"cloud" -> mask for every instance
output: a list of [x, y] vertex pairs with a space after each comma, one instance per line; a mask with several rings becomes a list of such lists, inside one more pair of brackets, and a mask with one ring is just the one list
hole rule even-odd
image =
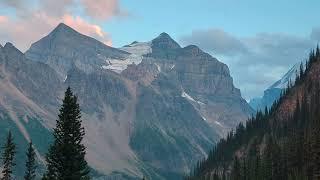
[[[102, 27], [97, 24], [88, 22], [85, 16], [89, 16], [92, 18], [97, 18], [101, 21], [103, 17], [108, 19], [120, 13], [120, 8], [117, 0], [100, 0], [96, 1], [72, 0], [58, 0], [54, 1], [50, 0], [34, 0], [34, 4], [31, 3], [27, 4], [22, 0], [0, 0], [0, 8], [9, 8], [13, 9], [15, 14], [1, 15], [0, 18], [0, 37], [1, 43], [5, 43], [5, 41], [13, 42], [17, 47], [23, 51], [30, 47], [31, 44], [46, 35], [56, 26], [60, 23], [63, 22], [81, 33], [95, 38], [108, 45], [113, 44], [108, 33], [104, 31]], [[79, 8], [79, 6], [91, 12], [96, 11], [102, 13], [101, 17], [97, 17], [90, 14], [84, 14], [83, 16], [77, 15], [77, 11], [73, 13], [73, 10]], [[98, 6], [92, 6], [92, 4], [98, 4]]]
[[0, 4], [7, 5], [5, 6], [13, 8], [17, 9], [16, 8], [20, 9], [23, 8], [24, 4], [24, 1], [22, 0], [1, 0], [0, 3]]
[[68, 13], [70, 7], [74, 5], [75, 1], [73, 0], [42, 0], [38, 2], [41, 10], [46, 12], [48, 15], [53, 16], [63, 16], [67, 11]]
[[311, 33], [310, 38], [316, 41], [318, 41], [319, 44], [320, 40], [320, 27], [315, 27], [317, 28], [313, 28]]
[[95, 19], [102, 20], [107, 20], [114, 16], [125, 16], [128, 14], [120, 8], [118, 0], [81, 0], [82, 3], [84, 7], [86, 14]]
[[196, 30], [191, 33], [191, 35], [185, 36], [181, 38], [182, 43], [185, 44], [192, 44], [200, 46], [203, 49], [207, 51], [213, 52], [215, 54], [231, 55], [235, 55], [239, 53], [242, 53], [247, 51], [246, 47], [240, 40], [226, 32], [220, 29], [209, 29], [207, 30]]
[[285, 66], [289, 65], [296, 61], [301, 61], [303, 56], [312, 48], [314, 44], [312, 40], [305, 37], [299, 37], [291, 35], [280, 33], [259, 33], [253, 37], [245, 38], [242, 41], [251, 49], [247, 52], [249, 53], [241, 54], [246, 57], [239, 62], [239, 64], [244, 65], [249, 65], [253, 63], [256, 64], [272, 65]]
[[0, 25], [2, 23], [6, 23], [8, 20], [9, 19], [5, 16], [1, 16], [0, 14]]
[[85, 21], [80, 17], [74, 17], [70, 15], [65, 15], [63, 18], [63, 22], [69, 26], [75, 29], [76, 29], [83, 34], [93, 37], [110, 46], [112, 45], [112, 42], [107, 33], [103, 31], [103, 30], [100, 26], [93, 24], [91, 24]]
[[207, 30], [197, 30], [192, 32], [192, 34], [182, 37], [181, 40], [184, 44], [195, 44], [197, 45], [228, 65], [236, 86], [240, 88], [242, 93], [242, 96], [248, 100], [254, 97], [261, 96], [263, 91], [279, 79], [295, 64], [305, 59], [311, 48], [315, 46], [316, 42], [314, 41], [319, 33], [314, 29], [310, 36], [302, 37], [281, 33], [258, 33], [249, 37], [240, 37], [227, 33], [222, 30], [212, 29]]

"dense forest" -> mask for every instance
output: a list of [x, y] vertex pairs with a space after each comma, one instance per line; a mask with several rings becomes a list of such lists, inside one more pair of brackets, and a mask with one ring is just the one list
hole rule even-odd
[[305, 64], [300, 64], [300, 72], [296, 72], [297, 76], [295, 82], [289, 82], [287, 89], [283, 91], [279, 99], [273, 104], [271, 108], [256, 113], [255, 117], [251, 118], [245, 124], [239, 124], [235, 131], [231, 131], [226, 138], [220, 140], [218, 144], [209, 152], [207, 159], [198, 162], [194, 170], [189, 176], [185, 177], [186, 180], [287, 180], [320, 179], [320, 77], [320, 53], [318, 45], [316, 49], [311, 51], [308, 59]]

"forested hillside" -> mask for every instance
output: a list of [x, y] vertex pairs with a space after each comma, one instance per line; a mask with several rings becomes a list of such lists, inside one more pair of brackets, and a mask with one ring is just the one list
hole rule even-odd
[[306, 64], [301, 64], [299, 74], [294, 82], [290, 82], [287, 89], [283, 91], [279, 100], [274, 103], [270, 109], [265, 108], [264, 112], [257, 112], [256, 116], [250, 119], [245, 124], [239, 124], [235, 131], [230, 132], [226, 138], [221, 140], [211, 151], [205, 160], [198, 162], [193, 172], [185, 179], [224, 180], [258, 180], [316, 179], [320, 179], [320, 55], [319, 46], [311, 52]]

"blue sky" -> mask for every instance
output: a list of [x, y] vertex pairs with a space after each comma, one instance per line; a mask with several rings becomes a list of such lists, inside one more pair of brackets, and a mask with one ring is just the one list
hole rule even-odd
[[240, 88], [243, 96], [248, 100], [254, 97], [262, 95], [264, 90], [283, 75], [290, 67], [304, 59], [310, 49], [314, 47], [320, 40], [320, 23], [318, 14], [320, 5], [320, 0], [310, 0], [306, 1], [296, 0], [280, 0], [276, 1], [264, 0], [167, 0], [156, 1], [146, 0], [56, 0], [0, 0], [0, 44], [11, 41], [20, 49], [24, 51], [35, 41], [49, 33], [60, 21], [66, 23], [80, 32], [93, 37], [109, 45], [119, 47], [134, 41], [149, 41], [162, 32], [167, 32], [174, 39], [182, 45], [195, 44], [229, 66], [235, 85]]
[[120, 46], [126, 43], [130, 40], [138, 39], [147, 40], [164, 31], [168, 33], [173, 37], [177, 39], [181, 36], [197, 29], [219, 28], [238, 36], [251, 36], [260, 32], [280, 32], [304, 36], [310, 33], [312, 28], [320, 25], [318, 13], [320, 5], [320, 1], [316, 0], [303, 1], [297, 0], [280, 0], [276, 2], [268, 0], [186, 0], [171, 1], [173, 0], [152, 1], [148, 0], [139, 0], [139, 2], [130, 0], [125, 0], [120, 2], [132, 15], [126, 19], [115, 19], [111, 22], [103, 26], [110, 31], [114, 40], [114, 46]]

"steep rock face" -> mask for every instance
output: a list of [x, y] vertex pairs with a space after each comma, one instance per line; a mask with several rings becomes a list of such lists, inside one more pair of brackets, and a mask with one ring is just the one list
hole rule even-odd
[[[40, 115], [43, 117], [52, 117], [55, 112], [56, 107], [59, 103], [59, 99], [60, 95], [58, 91], [62, 86], [55, 71], [45, 64], [31, 61], [28, 61], [22, 53], [11, 44], [7, 43], [2, 49], [1, 56], [1, 67], [2, 81], [1, 85], [3, 86], [2, 93], [8, 93], [6, 98], [3, 102], [2, 106], [10, 109], [14, 112], [20, 113], [25, 111], [36, 115]], [[24, 115], [23, 113], [18, 115]]]
[[[177, 81], [181, 87], [184, 95], [194, 106], [198, 111], [204, 120], [208, 121], [211, 126], [222, 136], [232, 128], [233, 128], [240, 122], [244, 120], [254, 112], [251, 108], [241, 96], [239, 89], [235, 88], [227, 66], [203, 51], [196, 46], [192, 45], [183, 48], [175, 45], [175, 41], [171, 39], [168, 35], [161, 35], [152, 41], [152, 52], [146, 55], [146, 61], [153, 62], [158, 66], [159, 71], [166, 74]], [[169, 45], [164, 49], [164, 44]]]
[[[240, 92], [234, 85], [227, 66], [195, 46], [189, 46], [182, 48], [167, 34], [163, 33], [150, 42], [136, 42], [119, 49], [109, 47], [93, 39], [78, 33], [64, 24], [60, 24], [56, 29], [33, 45], [24, 55], [15, 48], [11, 48], [11, 53], [2, 53], [6, 48], [0, 48], [0, 57], [1, 67], [6, 67], [0, 73], [2, 82], [6, 82], [13, 86], [0, 86], [1, 92], [8, 93], [1, 97], [11, 96], [13, 101], [2, 100], [1, 108], [12, 116], [18, 114], [32, 118], [49, 129], [54, 125], [58, 107], [66, 87], [70, 86], [79, 97], [80, 104], [83, 114], [83, 121], [86, 131], [85, 142], [87, 146], [89, 165], [103, 175], [113, 173], [112, 177], [122, 174], [132, 177], [140, 177], [144, 174], [152, 179], [176, 179], [188, 171], [196, 160], [204, 157], [209, 149], [224, 132], [231, 128], [240, 121], [245, 121], [252, 111], [241, 97]], [[21, 132], [25, 132], [26, 126], [18, 122]], [[46, 147], [40, 144], [37, 148], [42, 149]], [[19, 95], [13, 94], [17, 88]], [[23, 107], [11, 109], [7, 107], [19, 107]]]
[[[190, 168], [189, 164], [206, 155], [208, 149], [213, 146], [214, 142], [213, 140], [219, 137], [208, 125], [189, 102], [185, 98], [181, 97], [181, 89], [176, 82], [163, 75], [159, 75], [155, 81], [149, 86], [139, 86], [138, 91], [138, 100], [136, 110], [136, 119], [133, 124], [134, 130], [132, 134], [130, 144], [133, 149], [144, 162], [153, 167], [159, 172], [161, 172], [165, 179], [179, 179], [179, 172], [188, 172]], [[194, 156], [190, 155], [195, 152]]]

